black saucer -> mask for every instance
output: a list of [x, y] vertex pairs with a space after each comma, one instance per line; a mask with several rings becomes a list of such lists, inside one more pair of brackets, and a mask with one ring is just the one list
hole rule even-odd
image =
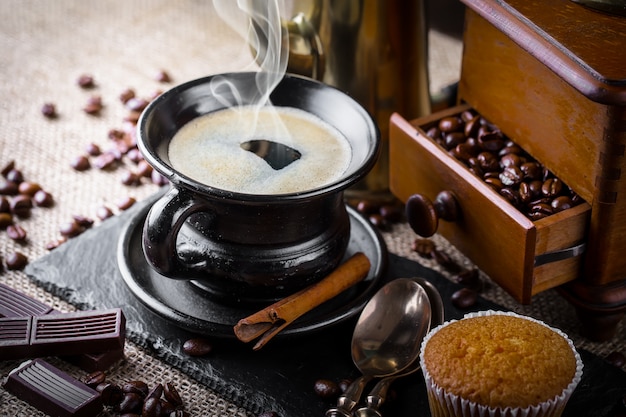
[[[198, 334], [234, 338], [233, 326], [241, 319], [260, 309], [256, 307], [223, 304], [191, 282], [171, 279], [163, 276], [152, 269], [145, 260], [142, 249], [142, 228], [150, 205], [148, 205], [129, 220], [123, 229], [118, 243], [117, 260], [122, 277], [133, 295], [153, 312], [180, 327]], [[343, 322], [359, 313], [371, 296], [379, 288], [387, 264], [387, 252], [383, 239], [370, 223], [353, 209], [347, 206], [351, 224], [351, 237], [346, 254], [346, 258], [357, 252], [362, 252], [367, 255], [372, 265], [368, 276], [360, 283], [301, 317], [279, 334], [283, 336], [308, 333]]]

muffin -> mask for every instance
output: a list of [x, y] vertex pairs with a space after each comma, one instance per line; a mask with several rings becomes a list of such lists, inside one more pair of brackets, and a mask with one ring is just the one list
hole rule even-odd
[[420, 360], [428, 392], [429, 403], [433, 417], [455, 416], [472, 417], [528, 417], [559, 416], [582, 375], [582, 362], [573, 344], [564, 333], [534, 319], [511, 313], [488, 311], [466, 315], [462, 320], [447, 322], [429, 332], [422, 345]]

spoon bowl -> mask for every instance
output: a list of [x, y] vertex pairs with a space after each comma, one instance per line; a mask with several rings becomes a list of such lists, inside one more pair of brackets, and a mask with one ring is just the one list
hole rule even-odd
[[350, 417], [353, 409], [356, 405], [366, 384], [375, 377], [387, 377], [401, 372], [415, 362], [419, 355], [421, 341], [430, 327], [431, 317], [431, 306], [427, 292], [416, 280], [405, 278], [400, 278], [389, 282], [379, 289], [362, 311], [354, 330], [351, 346], [351, 353], [354, 364], [363, 375], [353, 382], [337, 402], [337, 407], [327, 411], [326, 417]]
[[[366, 402], [366, 406], [359, 409], [355, 412], [355, 417], [380, 417], [379, 407], [384, 403], [390, 385], [398, 378], [409, 375], [420, 369], [420, 365], [419, 358], [415, 358], [413, 362], [406, 367], [401, 371], [380, 380], [374, 387], [367, 397]], [[421, 286], [426, 292], [430, 302], [431, 310], [431, 318], [428, 329], [420, 336], [417, 342], [418, 353], [421, 346], [421, 342], [429, 330], [443, 323], [444, 319], [444, 306], [442, 298], [436, 287], [431, 282], [419, 277], [412, 279]]]

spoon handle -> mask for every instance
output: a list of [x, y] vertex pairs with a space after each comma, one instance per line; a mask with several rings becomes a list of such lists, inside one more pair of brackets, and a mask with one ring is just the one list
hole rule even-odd
[[327, 410], [325, 417], [351, 417], [352, 411], [357, 404], [367, 383], [372, 380], [373, 376], [360, 376], [346, 389], [345, 393], [340, 396], [337, 402], [337, 407]]
[[377, 383], [369, 394], [366, 399], [366, 406], [359, 409], [355, 412], [355, 417], [380, 417], [381, 415], [379, 411], [380, 406], [384, 403], [389, 387], [397, 378], [396, 376], [391, 376], [382, 379]]

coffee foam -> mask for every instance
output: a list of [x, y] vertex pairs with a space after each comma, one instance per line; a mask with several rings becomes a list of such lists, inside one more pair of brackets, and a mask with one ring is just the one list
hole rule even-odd
[[[269, 107], [255, 108], [248, 105], [221, 110], [198, 117], [185, 125], [176, 133], [169, 146], [169, 157], [172, 167], [190, 178], [207, 185], [226, 190], [250, 194], [283, 194], [315, 189], [339, 179], [349, 166], [352, 152], [348, 140], [335, 128], [313, 115], [300, 109], [283, 107]], [[263, 139], [284, 144], [300, 152], [302, 157], [281, 169], [275, 170], [261, 157], [240, 147], [243, 142], [256, 139]]]

